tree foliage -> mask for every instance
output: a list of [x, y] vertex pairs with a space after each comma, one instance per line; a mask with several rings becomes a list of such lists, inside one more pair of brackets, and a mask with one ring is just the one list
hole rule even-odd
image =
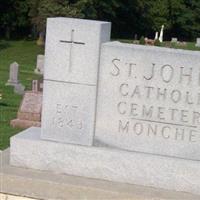
[[21, 34], [20, 30], [30, 30], [30, 28], [34, 28], [38, 32], [43, 32], [45, 29], [46, 19], [49, 17], [61, 16], [66, 17], [75, 17], [111, 21], [113, 28], [113, 37], [126, 37], [133, 38], [135, 33], [139, 37], [143, 36], [154, 37], [156, 31], [160, 31], [161, 25], [165, 24], [165, 35], [166, 39], [170, 39], [170, 37], [177, 37], [180, 39], [194, 39], [200, 35], [200, 0], [121, 0], [7, 0], [0, 3], [0, 31], [9, 38], [10, 33], [13, 33], [17, 31]]
[[81, 11], [76, 5], [65, 0], [28, 0], [28, 4], [30, 8], [29, 15], [29, 16], [31, 19], [32, 24], [36, 27], [38, 31], [44, 31], [46, 22], [46, 19], [49, 17], [61, 16], [62, 17], [84, 17], [84, 16], [81, 12]]
[[29, 20], [27, 17], [29, 7], [28, 9], [28, 7], [27, 0], [5, 0], [7, 1], [2, 1], [0, 4], [0, 30], [3, 30], [6, 38], [9, 39], [12, 32], [14, 32], [20, 28], [24, 30], [25, 29], [28, 27], [29, 27]]

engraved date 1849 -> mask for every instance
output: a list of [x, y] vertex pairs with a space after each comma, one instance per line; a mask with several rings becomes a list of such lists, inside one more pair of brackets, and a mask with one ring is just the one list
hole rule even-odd
[[80, 118], [79, 109], [79, 107], [75, 105], [67, 105], [57, 104], [56, 106], [56, 110], [55, 117], [53, 118], [53, 122], [58, 128], [62, 128], [79, 129], [83, 129], [83, 122]]

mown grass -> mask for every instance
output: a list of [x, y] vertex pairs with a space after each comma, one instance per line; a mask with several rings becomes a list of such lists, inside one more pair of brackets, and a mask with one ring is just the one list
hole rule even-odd
[[43, 49], [35, 44], [35, 41], [20, 41], [0, 41], [0, 94], [2, 94], [2, 98], [0, 101], [0, 149], [4, 149], [9, 146], [9, 138], [20, 131], [20, 129], [10, 127], [10, 120], [16, 118], [17, 114], [22, 97], [23, 96], [14, 94], [13, 87], [9, 86], [5, 86], [9, 76], [9, 67], [12, 62], [16, 62], [20, 65], [19, 74], [19, 81], [26, 86], [26, 90], [29, 90], [31, 87], [32, 80], [40, 78], [40, 76], [34, 74], [34, 69], [36, 65], [36, 60], [37, 54], [43, 54]]

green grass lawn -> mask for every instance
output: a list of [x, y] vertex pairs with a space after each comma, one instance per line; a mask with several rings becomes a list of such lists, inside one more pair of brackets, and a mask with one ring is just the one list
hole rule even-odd
[[197, 43], [191, 42], [187, 42], [187, 44], [186, 45], [182, 45], [178, 43], [177, 44], [175, 43], [168, 42], [164, 42], [162, 46], [167, 47], [178, 49], [190, 50], [199, 51], [200, 51], [200, 47], [196, 47], [195, 44]]
[[4, 149], [9, 146], [9, 138], [20, 131], [20, 129], [10, 127], [10, 120], [16, 118], [17, 113], [22, 97], [21, 95], [14, 94], [13, 87], [5, 86], [9, 76], [9, 66], [11, 63], [16, 61], [20, 65], [19, 72], [19, 79], [21, 83], [25, 85], [27, 90], [31, 88], [31, 84], [33, 79], [37, 79], [41, 77], [33, 72], [36, 65], [36, 60], [37, 54], [43, 54], [43, 48], [37, 46], [34, 41], [14, 41], [4, 42], [0, 41], [0, 94], [2, 94], [2, 98], [0, 101], [0, 149]]
[[[177, 43], [172, 43], [169, 41], [165, 41], [167, 42], [163, 42], [161, 45], [161, 47], [173, 48], [177, 49], [192, 50], [196, 51], [200, 51], [200, 47], [196, 47], [195, 44], [197, 43], [193, 42], [187, 42], [186, 45], [184, 45], [179, 43], [175, 44]], [[129, 40], [127, 39], [116, 39], [119, 41], [125, 43], [132, 43], [132, 45], [135, 41], [136, 43], [140, 41]]]

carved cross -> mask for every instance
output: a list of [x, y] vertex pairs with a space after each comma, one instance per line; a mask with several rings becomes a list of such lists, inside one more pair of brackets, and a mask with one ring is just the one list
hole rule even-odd
[[61, 43], [66, 43], [70, 44], [69, 57], [69, 69], [68, 69], [70, 73], [72, 69], [72, 60], [73, 46], [76, 45], [85, 45], [85, 43], [81, 42], [74, 41], [74, 34], [75, 30], [72, 29], [71, 33], [71, 37], [69, 41], [64, 40], [60, 40]]

